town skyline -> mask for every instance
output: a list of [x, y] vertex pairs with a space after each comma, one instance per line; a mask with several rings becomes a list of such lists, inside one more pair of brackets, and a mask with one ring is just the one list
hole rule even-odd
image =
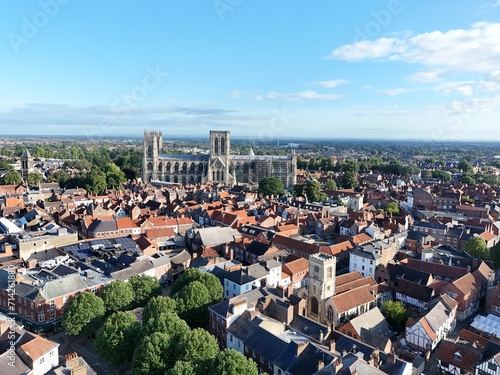
[[500, 140], [500, 136], [492, 131], [499, 116], [500, 74], [494, 63], [499, 59], [500, 2], [496, 1], [466, 2], [441, 2], [377, 1], [361, 7], [343, 2], [315, 6], [294, 2], [261, 5], [248, 2], [210, 1], [192, 9], [180, 2], [127, 5], [99, 4], [91, 1], [83, 4], [59, 0], [16, 5], [1, 12], [0, 32], [4, 37], [0, 45], [3, 49], [0, 102], [0, 123], [3, 135], [51, 135], [102, 138], [115, 136], [140, 137], [144, 129], [161, 130], [175, 138], [195, 134], [201, 138], [211, 129], [228, 130], [238, 136], [269, 140], [283, 138], [368, 139], [400, 139], [432, 141], [477, 140]]

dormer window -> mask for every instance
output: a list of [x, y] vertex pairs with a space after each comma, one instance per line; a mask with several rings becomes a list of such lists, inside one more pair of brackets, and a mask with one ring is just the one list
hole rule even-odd
[[458, 351], [454, 353], [454, 357], [455, 359], [460, 360], [462, 359], [462, 356]]

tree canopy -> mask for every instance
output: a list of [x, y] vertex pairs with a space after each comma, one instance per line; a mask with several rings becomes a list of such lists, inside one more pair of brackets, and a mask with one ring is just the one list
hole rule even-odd
[[322, 192], [320, 183], [316, 180], [311, 180], [307, 182], [307, 183], [304, 190], [308, 200], [311, 202], [324, 202], [328, 199], [327, 198], [326, 194]]
[[357, 177], [357, 173], [351, 170], [349, 170], [344, 173], [344, 175], [342, 179], [342, 187], [345, 189], [352, 189], [357, 187], [358, 185]]
[[150, 299], [145, 306], [143, 310], [142, 319], [144, 324], [149, 321], [150, 318], [160, 316], [161, 314], [172, 313], [176, 313], [176, 303], [174, 299], [166, 297], [161, 296], [157, 296]]
[[481, 259], [488, 259], [489, 255], [487, 247], [485, 240], [481, 237], [472, 237], [467, 240], [465, 244], [464, 250], [469, 254], [474, 257], [477, 257]]
[[283, 195], [284, 191], [284, 186], [281, 180], [277, 178], [271, 177], [267, 178], [263, 178], [259, 183], [259, 192], [263, 194], [264, 196], [279, 195]]
[[336, 183], [335, 180], [331, 179], [327, 179], [325, 185], [325, 190], [337, 190], [338, 188]]
[[397, 202], [391, 202], [387, 204], [385, 208], [386, 212], [393, 213], [391, 214], [395, 215], [399, 214], [400, 208], [399, 210], [399, 206]]
[[387, 320], [390, 325], [394, 329], [398, 332], [402, 332], [405, 328], [405, 324], [409, 316], [409, 315], [401, 301], [393, 301], [389, 300], [382, 303], [382, 309]]
[[12, 170], [8, 172], [2, 177], [2, 184], [9, 185], [17, 185], [22, 182], [22, 178], [20, 174], [17, 172], [13, 170]]
[[107, 312], [114, 312], [126, 309], [130, 307], [134, 299], [134, 292], [131, 284], [125, 282], [121, 280], [117, 280], [112, 282], [104, 287], [102, 292], [101, 297], [104, 302], [105, 307]]
[[131, 286], [133, 290], [134, 296], [134, 302], [136, 306], [143, 306], [154, 297], [159, 296], [162, 291], [160, 283], [157, 278], [145, 275], [135, 275], [131, 276], [128, 282]]
[[144, 337], [138, 345], [133, 355], [132, 364], [133, 374], [138, 375], [164, 375], [166, 370], [174, 365], [175, 361], [175, 355], [172, 349], [172, 340], [170, 335], [160, 332], [156, 332]]
[[132, 359], [137, 339], [140, 335], [140, 323], [133, 313], [120, 311], [109, 316], [103, 326], [99, 331], [96, 338], [96, 353], [103, 358], [107, 359], [111, 363], [115, 365], [120, 365]]
[[217, 354], [209, 370], [208, 375], [258, 375], [258, 368], [255, 362], [250, 359], [248, 359], [240, 353], [232, 349], [226, 349], [217, 353]]
[[65, 310], [63, 322], [63, 326], [68, 334], [71, 335], [87, 334], [95, 331], [101, 322], [105, 314], [105, 309], [103, 300], [92, 293], [88, 292], [84, 292], [71, 300]]

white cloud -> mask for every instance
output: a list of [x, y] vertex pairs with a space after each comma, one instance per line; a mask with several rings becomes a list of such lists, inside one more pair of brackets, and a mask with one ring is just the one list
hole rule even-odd
[[370, 85], [365, 85], [361, 86], [363, 89], [370, 89], [374, 88]]
[[409, 92], [414, 91], [414, 90], [402, 88], [396, 88], [392, 89], [381, 89], [376, 91], [385, 94], [389, 96], [395, 96], [400, 94]]
[[435, 89], [433, 90], [440, 91], [444, 94], [449, 94], [455, 92], [461, 94], [465, 96], [474, 96], [478, 98], [483, 96], [490, 95], [494, 92], [500, 90], [500, 72], [496, 71], [491, 74], [490, 75], [487, 80], [473, 81], [463, 81], [449, 82], [443, 83], [433, 88]]
[[302, 92], [283, 94], [285, 93], [270, 92], [263, 96], [260, 95], [255, 97], [255, 99], [260, 100], [284, 100], [288, 101], [307, 100], [336, 100], [341, 98], [341, 95], [327, 94], [320, 94], [315, 91], [307, 90]]
[[427, 71], [422, 71], [414, 73], [408, 76], [407, 79], [411, 81], [415, 81], [427, 83], [432, 82], [436, 82], [441, 81], [444, 79], [440, 76], [443, 74], [443, 70], [429, 70]]
[[495, 7], [500, 6], [500, 0], [496, 0], [496, 2], [491, 6]]
[[353, 44], [341, 46], [333, 51], [327, 58], [351, 62], [369, 60], [393, 60], [419, 64], [430, 67], [446, 69], [453, 72], [490, 72], [498, 69], [498, 61], [500, 61], [500, 23], [479, 22], [472, 25], [470, 29], [455, 29], [444, 32], [436, 31], [420, 34], [412, 37], [400, 38], [381, 38], [370, 41], [361, 41]]
[[322, 81], [318, 81], [309, 83], [309, 85], [314, 86], [318, 86], [326, 88], [332, 88], [349, 83], [349, 81], [348, 80], [340, 79], [333, 79], [335, 80]]

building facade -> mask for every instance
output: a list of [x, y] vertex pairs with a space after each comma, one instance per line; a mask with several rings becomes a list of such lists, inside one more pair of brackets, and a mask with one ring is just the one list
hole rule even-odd
[[251, 149], [248, 155], [231, 155], [230, 150], [230, 131], [210, 131], [210, 154], [185, 155], [164, 154], [162, 132], [150, 131], [144, 131], [143, 181], [159, 181], [184, 184], [213, 182], [228, 185], [239, 183], [258, 184], [263, 178], [274, 177], [280, 179], [286, 187], [292, 187], [296, 182], [296, 167], [297, 159], [295, 154], [286, 156], [263, 155], [265, 156], [255, 155]]

